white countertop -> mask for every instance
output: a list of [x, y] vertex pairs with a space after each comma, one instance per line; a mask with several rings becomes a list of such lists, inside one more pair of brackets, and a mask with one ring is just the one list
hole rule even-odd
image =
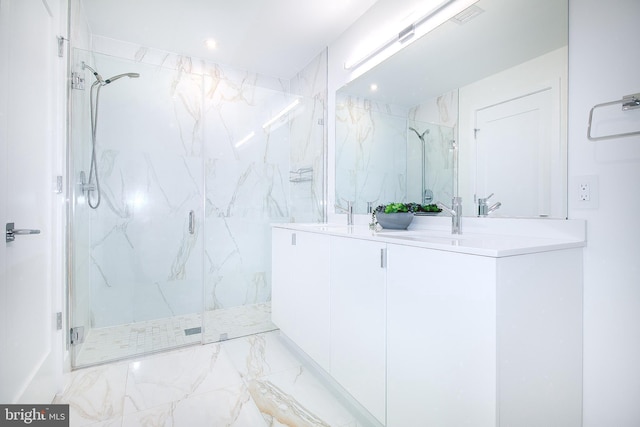
[[420, 228], [405, 230], [372, 230], [366, 225], [315, 224], [295, 223], [284, 223], [280, 224], [272, 224], [273, 227], [345, 237], [439, 250], [491, 257], [503, 257], [583, 247], [587, 245], [584, 236], [573, 236], [560, 233], [556, 236], [546, 234], [545, 237], [508, 234], [498, 234], [500, 230], [490, 233], [467, 232], [457, 235], [451, 234], [447, 231], [439, 229]]

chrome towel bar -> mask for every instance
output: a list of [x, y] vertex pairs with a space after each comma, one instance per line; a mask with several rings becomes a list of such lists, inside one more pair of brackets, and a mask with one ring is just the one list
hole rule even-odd
[[625, 111], [632, 110], [640, 108], [640, 92], [635, 94], [624, 96], [621, 100], [617, 100], [598, 104], [591, 108], [589, 115], [587, 135], [588, 139], [592, 141], [596, 141], [616, 138], [629, 136], [640, 135], [640, 130], [638, 131], [599, 136], [592, 136], [591, 133], [593, 114], [594, 110], [601, 107], [609, 106], [618, 104], [622, 104], [622, 110]]

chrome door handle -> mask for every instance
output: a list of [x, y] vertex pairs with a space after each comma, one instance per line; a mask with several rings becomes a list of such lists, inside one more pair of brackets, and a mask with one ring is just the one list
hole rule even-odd
[[189, 233], [193, 235], [195, 231], [195, 214], [193, 210], [192, 209], [189, 213], [188, 228]]
[[13, 242], [16, 235], [23, 235], [40, 234], [40, 230], [34, 229], [14, 229], [14, 223], [6, 223], [6, 242]]

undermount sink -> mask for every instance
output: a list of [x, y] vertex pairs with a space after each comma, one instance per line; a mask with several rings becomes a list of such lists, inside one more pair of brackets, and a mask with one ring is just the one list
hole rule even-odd
[[429, 242], [455, 245], [459, 245], [462, 241], [466, 241], [474, 239], [479, 240], [482, 238], [478, 236], [467, 236], [463, 234], [452, 234], [444, 232], [406, 231], [401, 232], [377, 233], [380, 237], [413, 241]]

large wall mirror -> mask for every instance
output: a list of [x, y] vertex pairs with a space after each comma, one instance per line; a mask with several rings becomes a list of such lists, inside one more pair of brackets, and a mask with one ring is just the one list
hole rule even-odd
[[368, 207], [390, 202], [449, 203], [453, 195], [462, 196], [464, 216], [477, 216], [477, 199], [493, 195], [488, 204], [500, 202], [502, 206], [489, 215], [504, 217], [567, 218], [567, 122], [568, 0], [480, 0], [469, 9], [429, 33], [343, 87], [336, 93], [336, 201], [353, 200], [356, 213], [366, 213]]

